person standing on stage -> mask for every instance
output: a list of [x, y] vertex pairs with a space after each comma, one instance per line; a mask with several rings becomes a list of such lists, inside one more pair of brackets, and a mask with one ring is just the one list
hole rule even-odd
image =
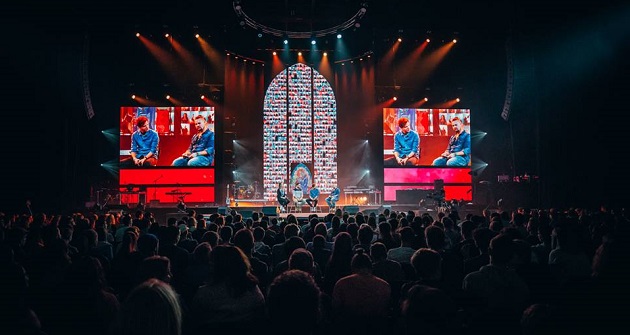
[[335, 209], [336, 205], [336, 203], [339, 199], [340, 193], [340, 189], [336, 186], [335, 186], [330, 194], [325, 200], [327, 203], [331, 211]]
[[131, 148], [130, 152], [131, 158], [124, 159], [121, 163], [121, 167], [132, 167], [134, 166], [143, 167], [157, 166], [159, 136], [157, 132], [149, 128], [149, 119], [145, 116], [141, 116], [136, 119], [137, 130], [131, 135]]
[[441, 155], [441, 156], [435, 159], [432, 164], [434, 166], [467, 166], [470, 160], [471, 142], [470, 134], [465, 131], [464, 126], [458, 117], [454, 117], [451, 121], [451, 125], [455, 133], [450, 139], [446, 150]]
[[398, 121], [398, 126], [400, 129], [394, 136], [394, 156], [385, 160], [385, 166], [414, 166], [418, 164], [419, 158], [419, 145], [420, 141], [418, 133], [414, 130], [411, 130], [410, 122], [408, 118], [402, 116]]
[[210, 166], [213, 164], [214, 152], [214, 142], [215, 134], [207, 126], [205, 118], [201, 115], [197, 115], [194, 119], [197, 132], [192, 138], [191, 143], [187, 150], [182, 155], [182, 157], [177, 158], [172, 162], [172, 166]]
[[309, 191], [309, 198], [305, 200], [309, 205], [310, 206], [312, 211], [317, 207], [318, 199], [320, 192], [315, 183], [313, 183], [310, 190]]

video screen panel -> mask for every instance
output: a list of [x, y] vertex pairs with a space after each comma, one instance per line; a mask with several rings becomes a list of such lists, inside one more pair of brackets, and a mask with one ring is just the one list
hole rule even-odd
[[470, 109], [424, 109], [402, 108], [383, 108], [383, 138], [384, 148], [383, 159], [385, 168], [449, 167], [471, 167], [470, 114]]
[[[120, 168], [141, 168], [164, 167], [170, 166], [186, 168], [190, 167], [201, 168], [214, 166], [215, 148], [215, 111], [213, 106], [205, 106], [201, 107], [120, 107]], [[140, 120], [147, 122], [141, 122], [141, 127], [138, 127]], [[135, 154], [135, 160], [132, 156], [132, 150]]]

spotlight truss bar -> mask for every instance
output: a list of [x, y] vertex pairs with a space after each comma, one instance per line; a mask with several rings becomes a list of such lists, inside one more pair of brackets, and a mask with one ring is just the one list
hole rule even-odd
[[281, 30], [261, 24], [250, 17], [244, 12], [242, 4], [240, 0], [233, 0], [233, 8], [238, 17], [240, 22], [245, 24], [252, 28], [262, 32], [268, 34], [280, 37], [299, 39], [313, 38], [313, 36], [317, 37], [321, 37], [329, 35], [335, 35], [344, 30], [354, 27], [365, 14], [367, 10], [367, 6], [364, 2], [359, 9], [351, 18], [344, 22], [335, 26], [325, 29], [314, 31], [291, 31]]
[[351, 58], [335, 61], [334, 64], [338, 64], [342, 63], [349, 62], [357, 60], [362, 60], [365, 58], [369, 58], [373, 55], [373, 51], [367, 51], [362, 54]]

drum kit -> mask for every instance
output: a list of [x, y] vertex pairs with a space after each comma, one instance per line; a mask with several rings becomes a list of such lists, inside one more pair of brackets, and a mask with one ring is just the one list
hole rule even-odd
[[234, 195], [233, 195], [235, 199], [259, 199], [261, 195], [260, 193], [258, 181], [254, 181], [252, 184], [246, 185], [239, 185], [242, 183], [239, 181], [235, 181], [233, 188]]

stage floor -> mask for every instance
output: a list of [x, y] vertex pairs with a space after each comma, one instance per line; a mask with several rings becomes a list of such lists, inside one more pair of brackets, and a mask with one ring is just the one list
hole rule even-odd
[[[312, 213], [320, 217], [326, 216], [329, 212], [328, 206], [318, 206], [318, 212], [311, 212], [309, 206], [304, 206], [302, 211], [292, 211], [285, 213], [279, 213], [278, 207], [273, 205], [269, 205], [239, 202], [237, 206], [218, 206], [214, 204], [198, 203], [187, 204], [186, 211], [182, 212], [177, 209], [175, 204], [162, 203], [156, 206], [147, 205], [144, 210], [153, 214], [157, 221], [161, 224], [165, 224], [168, 218], [173, 217], [180, 219], [188, 215], [189, 210], [193, 210], [198, 214], [202, 214], [207, 217], [211, 214], [216, 213], [225, 214], [234, 209], [242, 215], [244, 219], [251, 218], [253, 212], [265, 213], [265, 215], [282, 219], [286, 219], [289, 214], [293, 214], [302, 222], [306, 221]], [[424, 213], [428, 213], [435, 218], [439, 209], [435, 208], [426, 208], [410, 204], [393, 204], [359, 206], [353, 205], [346, 206], [342, 205], [338, 206], [342, 211], [346, 211], [351, 214], [355, 214], [359, 211], [365, 214], [375, 213], [377, 215], [388, 209], [400, 212], [414, 211], [418, 215]], [[469, 213], [480, 215], [485, 206], [467, 204], [459, 209], [459, 215], [462, 219]], [[106, 208], [104, 210], [113, 211], [120, 211], [132, 213], [139, 208], [130, 204]]]

